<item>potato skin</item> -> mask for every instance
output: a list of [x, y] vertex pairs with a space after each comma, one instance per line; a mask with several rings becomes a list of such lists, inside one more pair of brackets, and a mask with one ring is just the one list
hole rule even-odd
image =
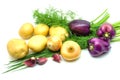
[[49, 31], [49, 26], [45, 24], [37, 24], [34, 29], [34, 35], [42, 35], [47, 36]]
[[28, 54], [29, 50], [29, 49], [25, 41], [21, 39], [12, 39], [8, 41], [7, 45], [7, 49], [9, 53], [10, 56], [16, 59], [19, 59], [24, 57]]
[[47, 37], [46, 37], [42, 35], [34, 35], [36, 36], [32, 36], [29, 40], [28, 42], [28, 46], [32, 51], [36, 52], [39, 52], [43, 50], [46, 46], [47, 42]]
[[18, 33], [19, 33], [20, 36], [24, 39], [28, 39], [33, 36], [34, 28], [32, 24], [30, 23], [24, 23], [20, 28]]

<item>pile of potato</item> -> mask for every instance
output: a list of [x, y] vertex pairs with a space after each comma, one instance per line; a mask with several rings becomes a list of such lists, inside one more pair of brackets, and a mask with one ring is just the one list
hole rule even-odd
[[[29, 49], [33, 51], [34, 52], [39, 52], [46, 48], [46, 47], [51, 50], [53, 51], [57, 51], [61, 48], [62, 44], [62, 40], [63, 42], [67, 36], [68, 37], [69, 35], [67, 31], [65, 31], [67, 30], [59, 26], [53, 26], [49, 27], [48, 25], [44, 24], [38, 24], [34, 26], [30, 23], [24, 23], [20, 28], [18, 32], [21, 38], [20, 39], [16, 38], [14, 38], [8, 41], [7, 45], [7, 49], [10, 55], [11, 56], [16, 59], [19, 59], [24, 57], [29, 53]], [[27, 42], [28, 40], [28, 44]]]

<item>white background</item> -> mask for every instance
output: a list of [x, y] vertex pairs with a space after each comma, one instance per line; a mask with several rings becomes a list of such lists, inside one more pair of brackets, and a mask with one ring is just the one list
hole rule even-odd
[[81, 17], [84, 19], [89, 20], [89, 21], [95, 18], [102, 12], [107, 8], [111, 16], [109, 20], [107, 21], [113, 23], [119, 20], [120, 20], [120, 8], [119, 10], [120, 5], [119, 0], [0, 0], [0, 80], [19, 80], [17, 79], [24, 80], [120, 80], [120, 42], [112, 43], [111, 44], [112, 48], [111, 48], [110, 52], [102, 57], [96, 58], [91, 57], [87, 50], [82, 50], [81, 56], [77, 61], [73, 62], [67, 62], [63, 60], [59, 63], [53, 62], [51, 58], [48, 61], [45, 65], [41, 66], [36, 66], [33, 68], [29, 68], [24, 70], [3, 74], [1, 73], [7, 69], [5, 65], [10, 59], [6, 47], [6, 45], [9, 39], [14, 38], [20, 38], [18, 34], [18, 30], [22, 24], [26, 22], [31, 22], [34, 26], [34, 21], [32, 16], [35, 9], [39, 9], [43, 11], [50, 6], [52, 6], [58, 9], [62, 9], [64, 11], [71, 10], [75, 12]]

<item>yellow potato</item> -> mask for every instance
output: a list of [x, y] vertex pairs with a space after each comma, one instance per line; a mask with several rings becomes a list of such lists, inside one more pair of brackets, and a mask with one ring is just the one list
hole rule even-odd
[[28, 47], [35, 52], [39, 52], [43, 50], [46, 46], [47, 42], [47, 38], [45, 36], [41, 35], [34, 35], [36, 36], [32, 36], [29, 40], [28, 43]]
[[61, 38], [61, 39], [63, 42], [66, 38], [67, 37], [69, 36], [68, 31], [67, 33], [66, 29], [62, 28], [64, 27], [56, 26], [57, 27], [52, 26], [49, 31], [49, 35], [51, 36], [55, 35]]
[[16, 59], [19, 59], [24, 57], [28, 54], [29, 50], [27, 45], [25, 41], [21, 39], [12, 39], [8, 41], [7, 45], [7, 49], [10, 55], [11, 56]]
[[33, 35], [34, 29], [33, 25], [30, 23], [25, 23], [20, 27], [19, 31], [19, 35], [24, 39], [27, 39], [31, 37]]
[[42, 35], [47, 36], [49, 31], [49, 26], [48, 26], [45, 24], [37, 24], [34, 29], [34, 35]]

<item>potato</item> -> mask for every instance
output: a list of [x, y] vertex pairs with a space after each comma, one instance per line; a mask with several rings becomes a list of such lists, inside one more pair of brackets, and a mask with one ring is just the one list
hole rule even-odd
[[37, 24], [34, 29], [34, 35], [42, 35], [47, 36], [49, 31], [49, 26], [48, 26], [45, 24]]
[[19, 31], [19, 35], [24, 39], [28, 39], [33, 35], [34, 29], [33, 25], [30, 23], [25, 23], [20, 27]]
[[47, 42], [47, 38], [45, 36], [41, 35], [37, 35], [33, 36], [29, 39], [28, 44], [29, 48], [33, 51], [35, 52], [39, 52], [43, 50], [46, 46]]
[[28, 54], [29, 50], [27, 45], [25, 41], [21, 39], [12, 39], [8, 41], [7, 45], [7, 49], [9, 53], [10, 56], [16, 59], [19, 59], [24, 57]]

